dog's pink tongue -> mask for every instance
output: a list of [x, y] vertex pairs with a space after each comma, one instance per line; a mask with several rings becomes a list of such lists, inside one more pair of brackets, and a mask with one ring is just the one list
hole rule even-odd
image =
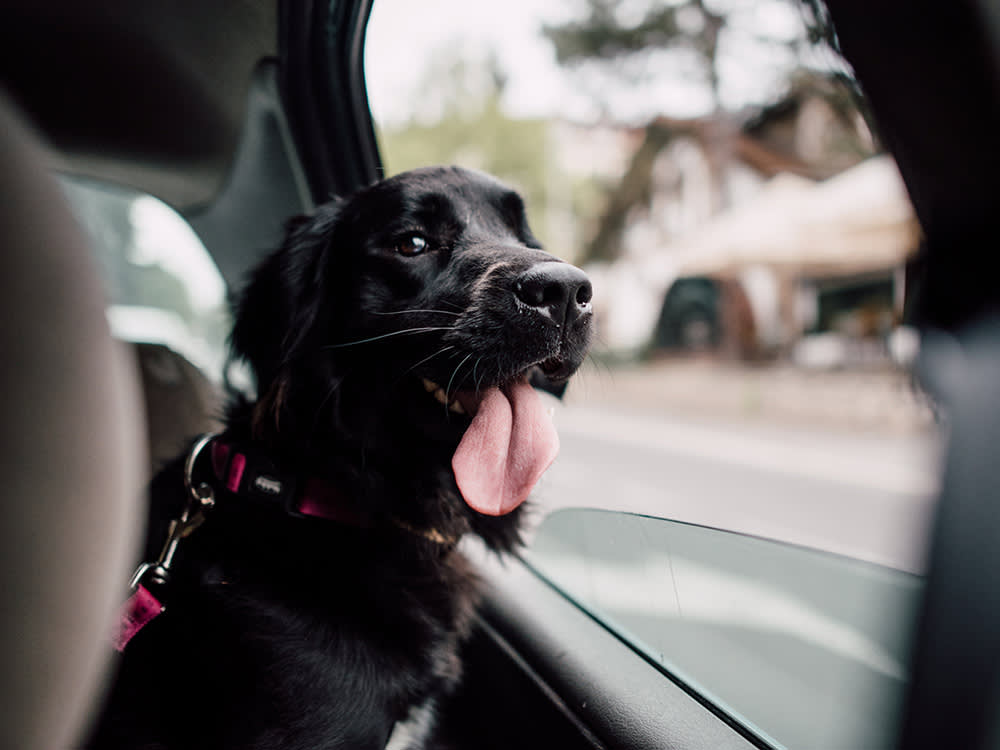
[[506, 393], [497, 388], [487, 390], [471, 423], [453, 456], [452, 465], [459, 488], [468, 505], [481, 513], [497, 516], [508, 513], [522, 503], [558, 453], [559, 442], [553, 423], [537, 393], [525, 382], [510, 387]]

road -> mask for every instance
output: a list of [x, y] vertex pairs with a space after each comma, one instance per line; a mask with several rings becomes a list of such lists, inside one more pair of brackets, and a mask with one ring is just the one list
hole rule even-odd
[[553, 401], [562, 447], [560, 455], [534, 495], [543, 513], [566, 507], [593, 507], [628, 511], [739, 531], [822, 549], [914, 572], [923, 568], [926, 535], [938, 479], [940, 443], [930, 432], [883, 434], [822, 431], [720, 420], [715, 421], [684, 419], [607, 405], [559, 404]]
[[[905, 691], [909, 644], [921, 589], [920, 578], [781, 546], [765, 545], [692, 527], [603, 514], [580, 513], [550, 517], [528, 554], [538, 570], [648, 656], [778, 746], [832, 750], [889, 748]], [[942, 446], [931, 432], [822, 431], [735, 420], [700, 420], [606, 405], [553, 403], [563, 450], [535, 494], [542, 513], [573, 507], [621, 510], [732, 530], [838, 553], [908, 572], [922, 571]]]

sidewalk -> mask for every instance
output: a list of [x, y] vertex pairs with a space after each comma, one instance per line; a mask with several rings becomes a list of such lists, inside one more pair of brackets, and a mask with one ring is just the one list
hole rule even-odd
[[755, 366], [704, 359], [677, 359], [649, 363], [611, 366], [589, 360], [570, 384], [566, 397], [566, 403], [601, 406], [669, 416], [714, 418], [812, 428], [888, 434], [925, 432], [934, 425], [934, 417], [925, 397], [912, 386], [907, 375], [894, 369], [810, 372], [787, 364]]

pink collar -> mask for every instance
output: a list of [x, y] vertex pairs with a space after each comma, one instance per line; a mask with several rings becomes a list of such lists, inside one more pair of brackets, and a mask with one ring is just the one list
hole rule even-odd
[[[248, 452], [242, 452], [217, 438], [206, 435], [195, 444], [185, 468], [185, 485], [191, 490], [191, 475], [201, 450], [210, 444], [212, 469], [216, 479], [230, 492], [259, 505], [272, 506], [292, 516], [306, 518], [316, 518], [369, 529], [373, 524], [373, 518], [356, 508], [341, 490], [326, 480], [311, 478], [305, 480], [299, 492], [299, 478], [279, 473], [271, 462], [264, 458], [255, 458]], [[142, 583], [146, 571], [153, 564], [144, 562], [133, 577], [132, 593], [120, 610], [117, 633], [112, 638], [115, 647], [120, 653], [135, 635], [165, 610], [164, 606]], [[453, 549], [458, 540], [435, 529], [419, 529], [400, 519], [390, 518], [390, 522], [397, 528], [438, 545], [443, 553]]]
[[[226, 490], [258, 504], [273, 506], [292, 516], [307, 518], [317, 518], [360, 527], [372, 526], [371, 518], [353, 507], [342, 492], [328, 481], [314, 478], [306, 479], [299, 493], [296, 478], [280, 474], [269, 460], [253, 460], [248, 453], [238, 451], [231, 445], [211, 436], [205, 436], [194, 445], [185, 470], [185, 485], [190, 490], [191, 474], [200, 451], [209, 444], [211, 448], [211, 463], [216, 479], [224, 484]], [[150, 622], [165, 611], [165, 607], [153, 593], [142, 584], [146, 570], [152, 569], [150, 562], [140, 565], [133, 578], [132, 593], [120, 609], [117, 629], [112, 638], [115, 649], [120, 652]]]
[[290, 516], [317, 518], [362, 527], [371, 527], [372, 519], [355, 506], [340, 489], [327, 480], [316, 478], [301, 480], [297, 477], [283, 474], [268, 459], [254, 458], [248, 453], [239, 451], [229, 443], [216, 439], [211, 444], [211, 457], [214, 474], [229, 492], [259, 502], [281, 506]]

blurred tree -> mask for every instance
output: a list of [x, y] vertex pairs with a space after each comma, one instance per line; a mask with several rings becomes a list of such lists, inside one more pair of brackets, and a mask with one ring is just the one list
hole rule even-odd
[[446, 51], [430, 67], [418, 99], [426, 105], [406, 123], [380, 128], [379, 139], [387, 174], [393, 174], [416, 167], [437, 164], [453, 164], [490, 172], [518, 189], [524, 197], [532, 228], [549, 250], [564, 257], [572, 254], [569, 239], [550, 230], [552, 212], [559, 210], [559, 202], [552, 194], [552, 185], [561, 181], [564, 176], [552, 174], [559, 167], [548, 157], [550, 124], [546, 119], [513, 119], [501, 107], [506, 79], [494, 56], [488, 56], [483, 64], [477, 65]]
[[[739, 31], [754, 37], [755, 42], [790, 49], [801, 60], [804, 51], [821, 47], [836, 50], [836, 39], [831, 30], [823, 4], [817, 0], [805, 0], [800, 7], [805, 34], [768, 36], [757, 29], [739, 29], [750, 6], [744, 1], [721, 3], [702, 0], [680, 0], [667, 4], [650, 2], [641, 14], [634, 5], [612, 0], [584, 0], [583, 19], [544, 27], [544, 32], [554, 45], [558, 63], [573, 70], [599, 69], [614, 76], [623, 86], [642, 87], [644, 66], [633, 64], [653, 52], [667, 50], [684, 53], [688, 71], [707, 89], [711, 102], [710, 112], [696, 119], [684, 120], [655, 115], [643, 127], [642, 137], [620, 181], [608, 188], [603, 214], [585, 248], [583, 260], [612, 260], [620, 254], [623, 234], [631, 213], [651, 199], [653, 164], [660, 153], [679, 135], [694, 137], [702, 146], [712, 177], [714, 211], [722, 208], [722, 171], [736, 149], [733, 142], [740, 134], [739, 114], [725, 109], [721, 95], [722, 71], [720, 45], [723, 35]], [[809, 76], [854, 81], [847, 68], [836, 65], [836, 56], [831, 54], [826, 61], [828, 69], [807, 71]], [[796, 0], [770, 0], [778, 5]], [[800, 70], [799, 81], [807, 74]]]
[[619, 72], [626, 71], [623, 61], [632, 56], [652, 49], [675, 48], [683, 47], [695, 53], [698, 67], [718, 106], [719, 77], [717, 52], [720, 32], [726, 23], [726, 16], [709, 9], [703, 0], [687, 0], [674, 4], [651, 4], [640, 18], [622, 17], [622, 3], [617, 0], [585, 0], [586, 17], [557, 26], [544, 26], [544, 33], [554, 44], [558, 63], [564, 65], [575, 66], [596, 61], [617, 65]]

